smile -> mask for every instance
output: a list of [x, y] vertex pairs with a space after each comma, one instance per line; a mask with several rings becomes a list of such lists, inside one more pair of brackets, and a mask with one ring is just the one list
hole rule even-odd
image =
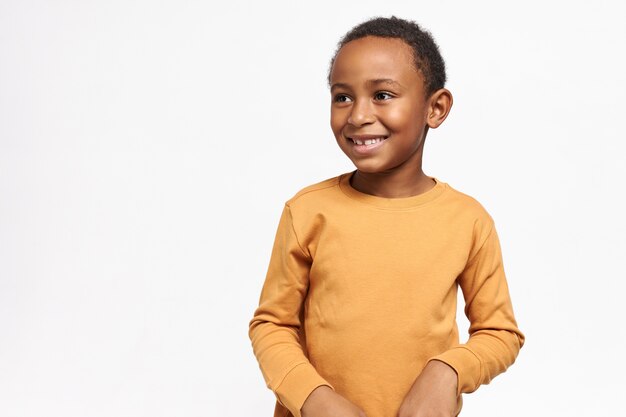
[[378, 148], [382, 146], [384, 142], [388, 137], [386, 136], [363, 135], [361, 136], [355, 136], [346, 138], [353, 142], [353, 149], [357, 154], [366, 155], [377, 150]]
[[362, 140], [357, 138], [350, 138], [355, 144], [360, 145], [370, 145], [375, 144], [381, 142], [387, 138], [381, 137], [377, 137], [379, 138], [366, 139]]

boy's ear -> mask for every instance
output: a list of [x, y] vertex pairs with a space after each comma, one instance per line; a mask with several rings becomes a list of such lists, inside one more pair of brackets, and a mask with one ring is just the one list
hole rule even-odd
[[429, 100], [427, 123], [428, 126], [433, 129], [439, 127], [447, 117], [453, 104], [453, 98], [451, 92], [445, 88], [441, 88], [432, 94]]

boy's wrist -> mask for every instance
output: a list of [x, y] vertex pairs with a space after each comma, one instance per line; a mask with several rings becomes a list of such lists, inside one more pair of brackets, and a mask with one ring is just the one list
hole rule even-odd
[[313, 390], [307, 398], [300, 409], [301, 415], [303, 417], [319, 415], [319, 413], [323, 411], [325, 406], [332, 400], [331, 397], [334, 392], [329, 386], [325, 385], [321, 385]]
[[458, 375], [455, 369], [451, 366], [445, 362], [437, 359], [433, 359], [427, 363], [427, 367], [430, 367], [439, 377], [439, 378], [448, 382], [453, 383], [455, 390], [458, 389]]
[[297, 410], [301, 410], [304, 403], [314, 390], [321, 386], [329, 386], [332, 390], [332, 386], [327, 381], [323, 379], [310, 363], [301, 363], [295, 367], [285, 376], [280, 384], [275, 388], [275, 392], [281, 404], [294, 413]]
[[312, 407], [319, 402], [323, 402], [325, 398], [329, 395], [329, 393], [334, 391], [328, 386], [326, 385], [321, 385], [314, 389], [304, 402], [300, 411], [304, 412], [306, 408]]

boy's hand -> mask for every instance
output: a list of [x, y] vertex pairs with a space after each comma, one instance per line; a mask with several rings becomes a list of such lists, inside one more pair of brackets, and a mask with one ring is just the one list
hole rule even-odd
[[426, 366], [422, 372], [417, 378], [409, 391], [405, 397], [398, 413], [398, 417], [452, 417], [456, 416], [457, 411], [457, 375], [453, 368], [443, 362], [436, 360], [431, 360]]
[[317, 388], [312, 392], [304, 403], [301, 409], [302, 417], [366, 417], [365, 412], [326, 385], [324, 385]]

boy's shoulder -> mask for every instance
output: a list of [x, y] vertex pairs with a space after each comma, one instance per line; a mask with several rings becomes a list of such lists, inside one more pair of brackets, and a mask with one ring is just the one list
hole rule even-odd
[[348, 175], [346, 173], [312, 184], [301, 189], [285, 203], [290, 206], [310, 203], [313, 200], [328, 198], [332, 198], [332, 195], [335, 194], [338, 189], [341, 177]]
[[485, 207], [474, 197], [453, 187], [448, 184], [445, 185], [449, 191], [449, 195], [451, 200], [456, 203], [464, 206], [465, 209], [483, 213], [487, 213]]
[[474, 197], [464, 192], [462, 192], [448, 185], [447, 184], [448, 194], [448, 204], [457, 217], [481, 229], [489, 231], [494, 227], [494, 220], [486, 208]]

